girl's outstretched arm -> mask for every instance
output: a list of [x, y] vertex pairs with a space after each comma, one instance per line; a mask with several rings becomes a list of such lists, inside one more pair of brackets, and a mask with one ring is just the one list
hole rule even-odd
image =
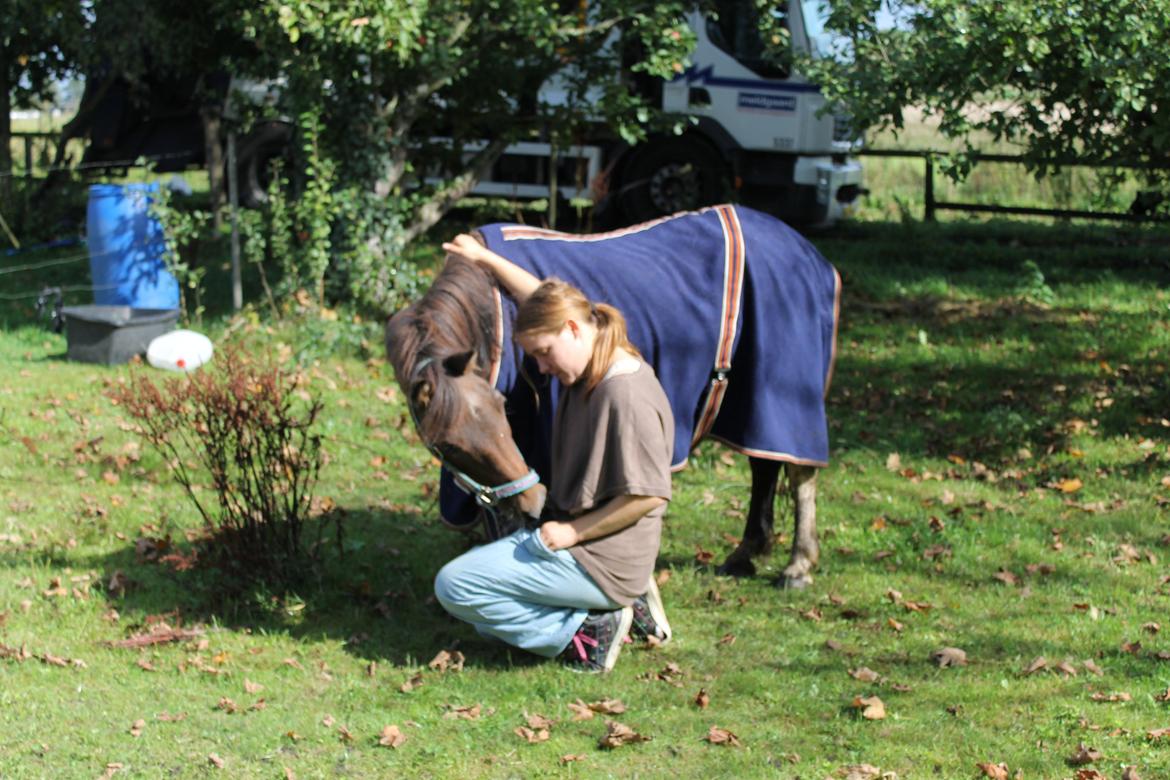
[[524, 302], [541, 283], [540, 279], [489, 249], [468, 233], [457, 235], [451, 242], [446, 242], [441, 246], [445, 251], [476, 263], [493, 274], [499, 282], [511, 294], [518, 304]]

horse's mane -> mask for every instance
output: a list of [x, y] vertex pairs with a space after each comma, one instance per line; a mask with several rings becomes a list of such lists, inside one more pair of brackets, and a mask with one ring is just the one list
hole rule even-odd
[[448, 256], [446, 263], [428, 291], [420, 300], [395, 314], [386, 325], [386, 352], [409, 403], [414, 403], [415, 388], [424, 380], [429, 384], [432, 394], [424, 409], [418, 409], [420, 433], [427, 441], [434, 441], [454, 420], [457, 399], [444, 367], [444, 360], [472, 351], [471, 369], [486, 373], [496, 357], [496, 331], [494, 297], [495, 284], [490, 274], [475, 264], [456, 256]]

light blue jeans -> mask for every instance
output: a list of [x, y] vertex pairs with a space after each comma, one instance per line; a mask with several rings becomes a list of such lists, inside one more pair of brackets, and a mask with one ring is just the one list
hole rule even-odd
[[435, 578], [435, 596], [449, 613], [475, 627], [478, 632], [544, 657], [553, 657], [566, 647], [590, 610], [614, 610], [622, 607], [604, 594], [592, 578], [567, 550], [550, 551], [540, 537], [539, 531], [524, 529], [497, 541], [477, 547], [447, 563]]

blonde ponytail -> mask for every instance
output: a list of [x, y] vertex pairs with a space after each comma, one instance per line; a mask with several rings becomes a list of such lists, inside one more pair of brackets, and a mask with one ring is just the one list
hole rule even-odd
[[618, 309], [608, 304], [591, 302], [579, 289], [557, 278], [548, 278], [519, 306], [514, 331], [514, 338], [529, 334], [558, 333], [569, 320], [592, 323], [597, 332], [593, 345], [591, 358], [581, 378], [590, 392], [602, 379], [612, 364], [619, 348], [641, 359], [641, 354], [629, 340], [626, 320]]

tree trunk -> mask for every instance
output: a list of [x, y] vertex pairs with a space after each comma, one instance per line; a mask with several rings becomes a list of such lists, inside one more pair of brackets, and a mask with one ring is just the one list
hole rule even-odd
[[67, 160], [67, 147], [70, 140], [88, 131], [88, 122], [93, 111], [100, 103], [115, 81], [115, 76], [109, 76], [91, 93], [88, 87], [83, 94], [82, 101], [75, 116], [64, 126], [58, 135], [52, 162], [48, 173], [32, 197], [33, 201], [38, 202], [47, 195], [58, 182], [68, 178], [69, 174], [65, 169]]
[[11, 96], [10, 92], [8, 52], [0, 35], [0, 207], [4, 207], [10, 203], [12, 162], [11, 147]]
[[214, 229], [218, 233], [221, 227], [221, 207], [224, 202], [223, 174], [224, 170], [224, 151], [221, 139], [222, 120], [218, 111], [210, 107], [204, 107], [201, 112], [205, 144], [205, 158], [209, 181], [210, 208], [212, 213]]
[[406, 244], [412, 242], [436, 224], [454, 205], [459, 199], [467, 195], [486, 174], [508, 145], [508, 140], [496, 139], [479, 151], [468, 163], [467, 170], [455, 179], [445, 188], [437, 192], [415, 212], [414, 219], [404, 232]]

